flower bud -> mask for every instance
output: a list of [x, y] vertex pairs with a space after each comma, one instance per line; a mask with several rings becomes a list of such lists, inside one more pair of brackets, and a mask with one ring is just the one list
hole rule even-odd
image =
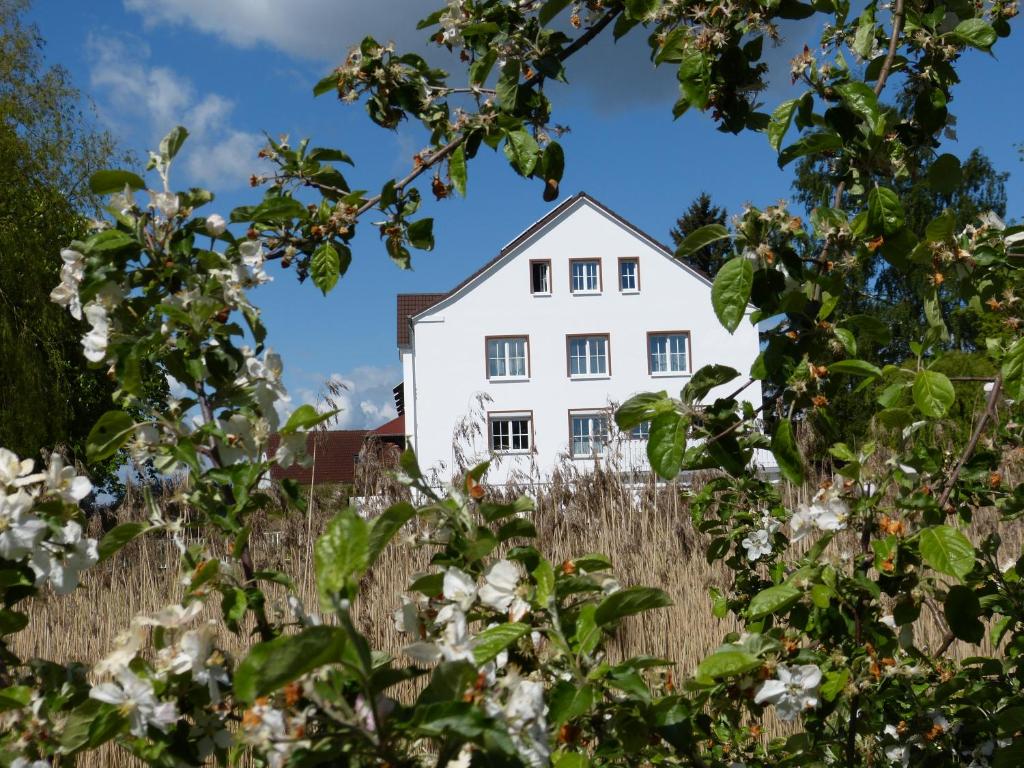
[[206, 218], [205, 225], [205, 229], [208, 234], [213, 237], [218, 237], [226, 230], [226, 223], [222, 216], [218, 214], [212, 214]]

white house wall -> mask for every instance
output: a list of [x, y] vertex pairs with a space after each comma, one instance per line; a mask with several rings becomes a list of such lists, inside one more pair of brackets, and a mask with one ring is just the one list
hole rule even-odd
[[[649, 375], [646, 333], [653, 331], [690, 331], [690, 372], [710, 363], [729, 365], [746, 375], [759, 350], [757, 330], [746, 320], [732, 336], [723, 329], [712, 311], [709, 284], [583, 198], [521, 245], [478, 280], [419, 316], [413, 326], [412, 350], [403, 352], [407, 428], [422, 466], [439, 468], [442, 479], [449, 479], [454, 468], [453, 433], [458, 422], [466, 418], [480, 430], [478, 439], [464, 445], [464, 453], [477, 460], [488, 457], [486, 411], [532, 411], [534, 452], [530, 455], [505, 455], [488, 476], [489, 483], [503, 482], [514, 470], [546, 472], [569, 454], [569, 410], [605, 408], [638, 392], [664, 390], [676, 396], [690, 375]], [[485, 336], [529, 336], [529, 381], [488, 381]], [[609, 334], [610, 372], [605, 379], [571, 380], [567, 372], [567, 334]], [[603, 290], [599, 295], [571, 295], [569, 261], [573, 258], [601, 259]], [[640, 293], [624, 294], [618, 290], [618, 258], [638, 257]], [[551, 260], [552, 296], [531, 295], [530, 260]], [[757, 407], [762, 402], [759, 384], [744, 393]], [[624, 444], [632, 458], [643, 456], [643, 443]], [[574, 460], [581, 467], [592, 466], [592, 459]], [[480, 405], [479, 396], [485, 393], [491, 401]], [[717, 394], [735, 389], [735, 381]]]

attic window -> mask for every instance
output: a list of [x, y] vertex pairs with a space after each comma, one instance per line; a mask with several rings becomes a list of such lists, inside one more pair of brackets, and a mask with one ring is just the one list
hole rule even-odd
[[531, 293], [534, 295], [551, 295], [551, 262], [548, 260], [530, 262], [531, 282]]
[[572, 294], [595, 294], [600, 292], [602, 287], [601, 262], [597, 259], [589, 259], [587, 260], [570, 260], [571, 290]]

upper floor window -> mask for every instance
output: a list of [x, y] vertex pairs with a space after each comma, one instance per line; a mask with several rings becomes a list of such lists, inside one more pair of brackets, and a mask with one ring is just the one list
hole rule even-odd
[[487, 373], [489, 379], [516, 378], [528, 378], [528, 337], [487, 337]]
[[603, 455], [608, 439], [608, 413], [601, 411], [593, 412], [570, 412], [570, 425], [571, 453], [574, 458], [579, 458]]
[[599, 293], [601, 289], [601, 268], [599, 259], [591, 260], [570, 260], [571, 288], [571, 293]]
[[568, 368], [570, 377], [607, 376], [610, 371], [609, 348], [609, 335], [593, 335], [589, 336], [567, 336]]
[[659, 332], [648, 334], [649, 371], [653, 375], [665, 375], [685, 373], [689, 373], [689, 332], [681, 331]]
[[619, 272], [619, 290], [624, 293], [634, 293], [639, 292], [639, 263], [637, 258], [623, 258], [618, 260]]
[[551, 295], [551, 262], [548, 260], [530, 262], [531, 284], [531, 292], [535, 295]]
[[506, 453], [529, 452], [533, 448], [532, 433], [532, 414], [528, 412], [512, 413], [489, 414], [488, 418], [490, 450], [494, 452]]

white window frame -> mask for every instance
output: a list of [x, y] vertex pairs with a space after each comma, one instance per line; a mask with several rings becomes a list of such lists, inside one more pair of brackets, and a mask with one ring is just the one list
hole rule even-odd
[[[692, 359], [691, 336], [689, 331], [658, 331], [647, 333], [647, 354], [649, 370], [649, 374], [654, 377], [678, 376], [689, 375], [692, 370]], [[664, 351], [659, 351], [656, 356], [654, 348], [655, 340], [664, 339]], [[681, 353], [677, 350], [673, 350], [673, 343], [681, 339], [683, 344], [683, 349]], [[683, 363], [682, 367], [677, 366], [681, 354]], [[660, 361], [656, 367], [656, 360]], [[661, 368], [662, 361], [665, 367]]]
[[[534, 449], [534, 438], [533, 415], [531, 411], [522, 411], [518, 412], [494, 412], [488, 413], [488, 449], [493, 454], [530, 454]], [[496, 425], [505, 425], [501, 430], [508, 444], [508, 448], [495, 448], [495, 438], [498, 433]], [[513, 447], [513, 443], [519, 438], [520, 442], [524, 436], [520, 426], [517, 434], [515, 424], [521, 425], [525, 423], [525, 446]]]
[[649, 435], [651, 423], [650, 421], [644, 421], [630, 430], [627, 434], [628, 440], [645, 441], [649, 439]]
[[[567, 372], [570, 379], [584, 379], [607, 378], [611, 376], [610, 334], [580, 334], [567, 336], [566, 344], [567, 362]], [[587, 367], [584, 372], [573, 373], [573, 362], [575, 357], [573, 353], [573, 344], [582, 342], [584, 346], [584, 353], [581, 358]], [[595, 359], [603, 358], [604, 362], [604, 371], [591, 370]], [[592, 347], [597, 340], [603, 344], [603, 355], [597, 353]]]
[[[488, 381], [523, 381], [529, 379], [530, 370], [529, 338], [526, 334], [521, 336], [509, 335], [507, 336], [489, 336], [485, 338], [485, 368]], [[511, 370], [511, 362], [520, 358], [510, 354], [511, 343], [521, 341], [523, 345], [522, 361], [524, 373], [513, 374], [509, 373], [502, 374], [492, 372], [492, 359], [502, 361], [506, 371]], [[498, 344], [501, 354], [492, 356], [492, 344]]]
[[[640, 292], [639, 260], [636, 258], [621, 258], [618, 263], [618, 281], [619, 291], [624, 294], [634, 294]], [[631, 279], [633, 284], [632, 287], [625, 287], [623, 283], [624, 273], [623, 269], [628, 264], [632, 269]]]
[[[610, 424], [610, 413], [606, 410], [597, 409], [593, 410], [569, 411], [569, 451], [572, 459], [587, 459], [604, 456], [610, 441], [609, 428]], [[586, 440], [587, 451], [577, 450], [577, 426], [579, 426], [579, 444]], [[595, 424], [603, 424], [603, 430], [600, 434], [595, 431]]]
[[[550, 260], [530, 260], [530, 288], [532, 296], [552, 296], [552, 265]], [[546, 290], [535, 290], [534, 281], [534, 269], [539, 266], [543, 266], [545, 271]]]
[[[572, 259], [570, 263], [570, 292], [575, 295], [592, 295], [601, 293], [602, 271], [600, 259]], [[585, 271], [581, 273], [581, 287], [577, 287], [577, 267], [583, 268]], [[591, 275], [587, 267], [594, 267]], [[591, 278], [593, 283], [591, 288]]]

